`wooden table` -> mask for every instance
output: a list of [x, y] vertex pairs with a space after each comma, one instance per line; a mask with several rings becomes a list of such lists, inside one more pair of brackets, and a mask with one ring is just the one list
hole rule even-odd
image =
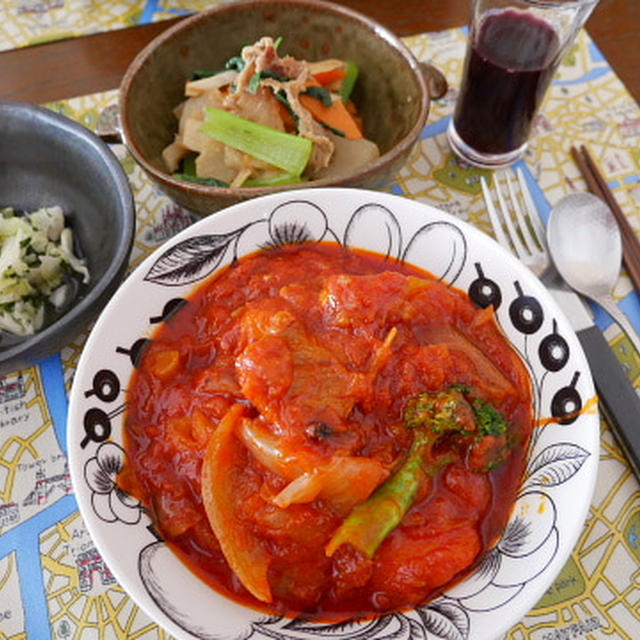
[[[155, 36], [179, 19], [167, 21], [50, 43], [0, 53], [0, 100], [22, 101], [40, 103], [117, 88], [126, 68], [134, 56]], [[636, 100], [640, 103], [640, 2], [636, 0], [602, 0], [587, 24], [587, 30]], [[369, 15], [401, 36], [465, 25], [469, 16], [469, 0], [346, 0], [343, 4]]]

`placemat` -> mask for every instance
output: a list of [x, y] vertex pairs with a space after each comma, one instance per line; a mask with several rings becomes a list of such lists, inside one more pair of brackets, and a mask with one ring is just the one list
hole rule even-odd
[[[87, 333], [83, 332], [58, 355], [33, 368], [0, 378], [0, 640], [45, 639], [169, 639], [169, 635], [146, 617], [117, 584], [85, 529], [72, 492], [66, 459], [66, 427], [67, 395]], [[589, 515], [575, 548], [565, 567], [536, 607], [503, 637], [510, 640], [631, 639], [640, 637], [640, 494], [638, 484], [607, 426], [603, 421], [599, 477]], [[640, 224], [640, 110], [584, 30], [560, 69], [536, 122], [534, 134], [524, 161], [520, 162], [543, 211], [570, 190], [586, 188], [568, 153], [571, 144], [586, 143], [607, 172], [613, 192], [636, 230]], [[445, 133], [457, 93], [466, 39], [465, 31], [457, 29], [406, 38], [406, 42], [419, 59], [430, 61], [445, 73], [451, 88], [443, 99], [432, 104], [428, 125], [405, 167], [386, 189], [440, 207], [490, 233], [479, 182], [482, 171], [459, 165], [449, 150]], [[131, 261], [131, 269], [175, 233], [195, 220], [194, 216], [159, 192], [134, 162], [122, 145], [112, 147], [125, 168], [134, 192], [137, 211], [137, 233]], [[95, 129], [102, 111], [117, 99], [113, 91], [47, 105]], [[595, 309], [597, 320], [635, 384], [640, 387], [640, 358], [604, 312]], [[615, 290], [616, 300], [640, 329], [640, 300], [624, 273]]]
[[232, 0], [15, 0], [0, 3], [0, 51], [32, 45], [43, 42], [68, 38], [154, 22], [211, 8]]

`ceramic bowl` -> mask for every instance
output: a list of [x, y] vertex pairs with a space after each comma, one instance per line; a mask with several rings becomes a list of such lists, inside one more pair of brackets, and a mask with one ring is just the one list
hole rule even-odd
[[60, 205], [65, 213], [66, 224], [72, 228], [81, 255], [86, 259], [90, 275], [89, 283], [81, 286], [72, 306], [59, 318], [32, 336], [18, 338], [3, 331], [0, 335], [0, 373], [8, 373], [33, 364], [59, 351], [83, 330], [104, 306], [120, 283], [128, 263], [135, 230], [135, 211], [133, 197], [125, 174], [119, 162], [105, 143], [83, 126], [46, 108], [28, 104], [3, 102], [0, 108], [0, 206], [31, 212], [42, 206]]
[[381, 157], [369, 165], [339, 179], [325, 179], [308, 182], [305, 186], [351, 186], [375, 188], [390, 180], [402, 166], [425, 125], [431, 98], [441, 96], [446, 90], [446, 80], [431, 67], [419, 63], [399, 39], [376, 22], [347, 8], [323, 2], [298, 0], [234, 2], [189, 17], [155, 38], [132, 62], [123, 79], [119, 95], [119, 124], [123, 138], [135, 159], [155, 182], [175, 201], [196, 213], [207, 214], [236, 202], [290, 187], [270, 187], [234, 189], [199, 185], [173, 178], [167, 172], [160, 153], [173, 139], [178, 125], [172, 110], [184, 99], [184, 84], [196, 68], [223, 68], [225, 61], [240, 51], [242, 47], [266, 35], [283, 38], [279, 51], [301, 59], [316, 60], [332, 57], [354, 60], [361, 68], [353, 98], [365, 123], [365, 136], [376, 142], [381, 150]]
[[[494, 639], [518, 621], [536, 604], [564, 565], [581, 532], [593, 492], [599, 453], [599, 419], [596, 410], [576, 411], [595, 407], [595, 392], [586, 359], [568, 321], [540, 281], [517, 260], [480, 231], [433, 207], [379, 191], [341, 189], [310, 189], [270, 195], [239, 204], [201, 220], [176, 236], [139, 266], [118, 291], [97, 322], [80, 359], [71, 394], [68, 427], [70, 470], [77, 500], [93, 541], [121, 585], [153, 619], [181, 640], [200, 638], [306, 640], [351, 640], [429, 638]], [[144, 508], [116, 486], [116, 476], [127, 464], [123, 446], [123, 416], [127, 388], [142, 348], [162, 319], [210, 275], [237, 258], [291, 235], [301, 230], [309, 241], [326, 240], [369, 250], [419, 266], [461, 290], [482, 308], [493, 303], [502, 331], [528, 367], [532, 381], [536, 424], [521, 486], [504, 534], [477, 570], [430, 604], [371, 620], [351, 621], [348, 625], [323, 624], [266, 615], [223, 597], [189, 571], [162, 540], [156, 538]]]

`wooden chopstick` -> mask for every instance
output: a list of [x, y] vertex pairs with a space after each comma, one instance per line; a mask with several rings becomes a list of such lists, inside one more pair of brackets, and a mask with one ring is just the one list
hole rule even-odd
[[578, 166], [591, 192], [599, 197], [609, 206], [617, 221], [621, 232], [624, 264], [627, 272], [637, 291], [640, 292], [640, 242], [629, 221], [617, 202], [591, 155], [585, 146], [581, 145], [579, 149], [574, 146], [571, 147], [571, 155]]

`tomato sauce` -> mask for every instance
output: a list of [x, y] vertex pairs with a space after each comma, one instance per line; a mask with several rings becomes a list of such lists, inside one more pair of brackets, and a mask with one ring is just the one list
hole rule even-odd
[[[119, 484], [146, 504], [159, 531], [188, 566], [215, 589], [236, 600], [267, 612], [325, 620], [377, 615], [423, 603], [469, 571], [495, 543], [506, 524], [520, 482], [532, 424], [531, 387], [526, 369], [497, 326], [492, 309], [477, 309], [465, 293], [435, 280], [430, 274], [367, 252], [347, 252], [333, 243], [276, 247], [245, 257], [202, 285], [181, 309], [157, 331], [130, 383], [125, 434], [129, 462]], [[406, 493], [398, 478], [418, 432], [406, 424], [407, 405], [420, 394], [448, 390], [454, 385], [500, 411], [509, 425], [506, 434], [483, 437], [467, 430], [439, 436], [427, 457], [415, 468], [405, 464], [406, 478], [420, 478]], [[358, 505], [367, 504], [394, 479], [396, 496], [408, 505], [398, 524], [383, 532], [372, 551], [355, 542], [339, 544], [335, 534], [353, 513], [357, 539], [368, 541], [381, 526], [381, 516], [360, 513]]]

